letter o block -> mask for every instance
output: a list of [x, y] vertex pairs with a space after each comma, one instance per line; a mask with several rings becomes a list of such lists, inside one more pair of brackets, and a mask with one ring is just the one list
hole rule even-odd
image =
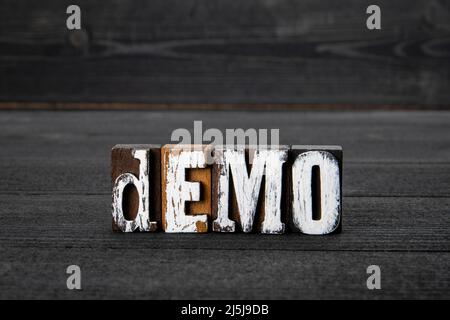
[[294, 146], [291, 151], [292, 160], [292, 205], [291, 209], [292, 219], [291, 223], [294, 230], [305, 234], [314, 235], [323, 235], [341, 231], [342, 213], [342, 147], [336, 147]]

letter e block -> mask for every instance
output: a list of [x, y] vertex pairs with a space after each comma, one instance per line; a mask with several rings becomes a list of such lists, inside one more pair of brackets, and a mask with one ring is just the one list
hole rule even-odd
[[161, 159], [162, 177], [161, 181], [162, 203], [162, 223], [164, 231], [170, 233], [204, 233], [208, 231], [208, 218], [211, 214], [211, 172], [212, 168], [207, 163], [208, 155], [211, 151], [211, 147], [207, 145], [165, 145], [161, 150]]

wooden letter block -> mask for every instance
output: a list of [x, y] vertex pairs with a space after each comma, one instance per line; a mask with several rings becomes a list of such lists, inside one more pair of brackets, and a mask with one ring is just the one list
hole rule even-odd
[[342, 218], [341, 216], [342, 208], [342, 148], [337, 146], [293, 146], [291, 150], [292, 176], [292, 206], [291, 210], [292, 216], [292, 226], [294, 230], [305, 234], [316, 235], [322, 235], [340, 231]]
[[[111, 171], [113, 195], [112, 204], [113, 230], [124, 232], [145, 232], [156, 231], [159, 225], [167, 233], [204, 233], [211, 229], [215, 232], [257, 232], [265, 234], [283, 234], [287, 229], [305, 234], [320, 235], [340, 232], [342, 228], [342, 166], [343, 152], [340, 146], [279, 146], [265, 147], [190, 145], [177, 144], [160, 147], [156, 145], [119, 145], [112, 148]], [[209, 164], [211, 152], [214, 160]]]
[[220, 232], [229, 232], [242, 231], [246, 233], [256, 231], [267, 234], [279, 234], [285, 232], [285, 225], [282, 220], [286, 220], [282, 216], [284, 210], [283, 192], [285, 188], [285, 177], [283, 173], [284, 165], [288, 158], [288, 147], [282, 146], [271, 149], [261, 147], [256, 149], [251, 149], [243, 147], [216, 146], [215, 151], [215, 161], [213, 177], [213, 231]]
[[207, 163], [207, 155], [211, 147], [206, 145], [165, 145], [161, 150], [161, 157], [162, 177], [161, 181], [162, 203], [162, 223], [164, 231], [170, 233], [204, 233], [208, 231], [208, 218], [211, 214], [211, 172], [212, 168]]
[[117, 145], [112, 149], [111, 158], [111, 172], [113, 195], [112, 205], [113, 231], [131, 232], [138, 231], [145, 232], [156, 231], [157, 225], [161, 220], [160, 179], [160, 147], [157, 145]]

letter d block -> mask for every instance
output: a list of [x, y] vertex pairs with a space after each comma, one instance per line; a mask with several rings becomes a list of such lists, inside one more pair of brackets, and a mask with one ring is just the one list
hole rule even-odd
[[161, 222], [160, 175], [160, 146], [156, 145], [117, 145], [112, 149], [111, 156], [111, 172], [113, 195], [112, 207], [113, 227], [113, 231], [130, 232], [138, 231], [145, 232], [156, 231]]
[[162, 223], [164, 231], [170, 233], [204, 233], [208, 231], [208, 218], [211, 214], [211, 166], [207, 164], [211, 151], [211, 147], [207, 145], [165, 145], [161, 150], [161, 159], [162, 175], [161, 184], [162, 206]]
[[340, 232], [342, 221], [342, 164], [343, 154], [341, 146], [292, 146], [290, 154], [292, 191], [291, 198], [291, 226], [294, 231], [298, 231], [305, 234], [316, 235], [321, 235]]

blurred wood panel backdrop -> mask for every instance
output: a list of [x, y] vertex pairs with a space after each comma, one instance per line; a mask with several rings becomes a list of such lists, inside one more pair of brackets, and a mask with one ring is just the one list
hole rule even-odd
[[[446, 0], [379, 0], [375, 1], [347, 0], [252, 0], [240, 1], [218, 0], [80, 0], [74, 1], [58, 0], [35, 1], [27, 0], [1, 0], [0, 6], [0, 105], [21, 107], [29, 102], [75, 103], [90, 102], [138, 103], [161, 104], [247, 104], [394, 105], [427, 108], [449, 108], [450, 102], [450, 2]], [[82, 30], [77, 32], [66, 30], [66, 7], [71, 4], [80, 5], [82, 12]], [[370, 31], [366, 29], [366, 7], [377, 3], [382, 9], [382, 30]]]

